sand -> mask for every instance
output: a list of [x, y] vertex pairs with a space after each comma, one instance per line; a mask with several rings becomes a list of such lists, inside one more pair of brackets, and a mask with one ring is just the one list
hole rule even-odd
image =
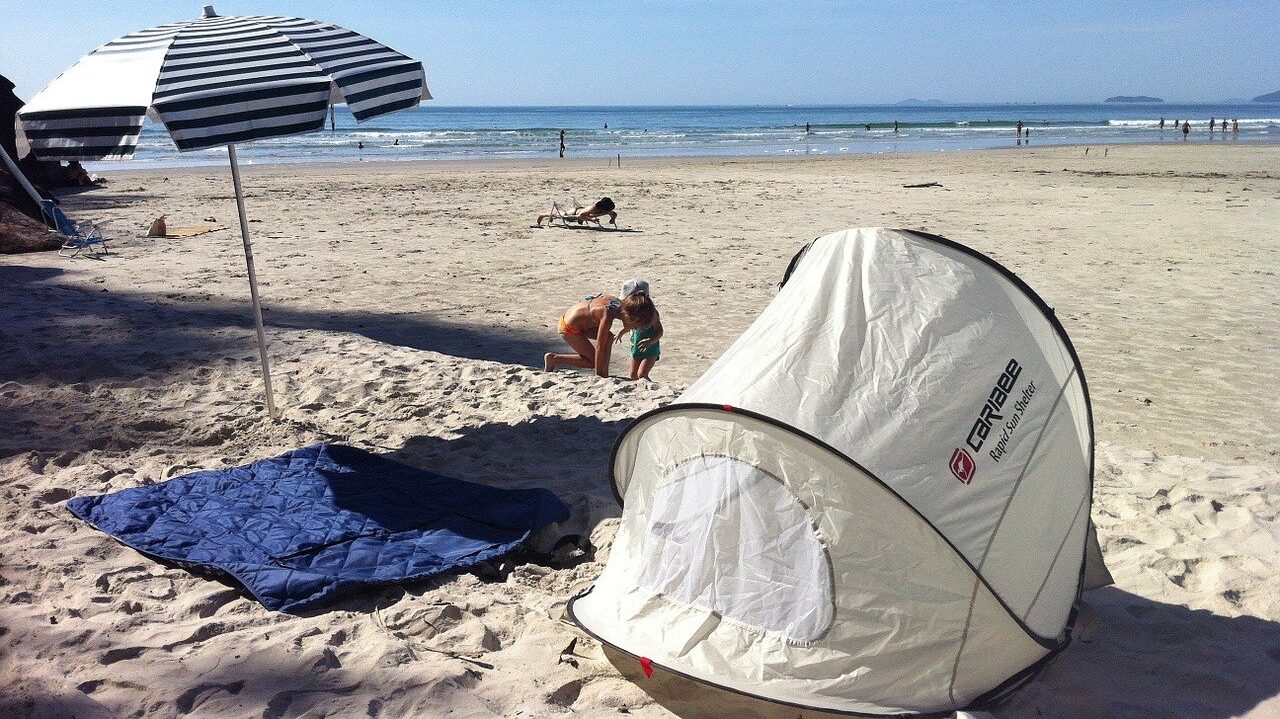
[[[671, 400], [706, 368], [768, 302], [791, 254], [804, 242], [838, 228], [876, 225], [928, 230], [986, 252], [1021, 275], [1056, 311], [1078, 348], [1093, 397], [1098, 443], [1094, 518], [1116, 586], [1084, 595], [1076, 640], [1037, 680], [995, 713], [1002, 717], [1151, 716], [1280, 716], [1280, 407], [1274, 392], [1280, 369], [1280, 249], [1280, 146], [1113, 146], [1104, 158], [1078, 148], [837, 158], [638, 160], [608, 169], [603, 161], [363, 164], [245, 168], [244, 179], [282, 421], [266, 419], [229, 177], [225, 167], [109, 174], [107, 186], [66, 199], [70, 214], [105, 220], [112, 253], [105, 261], [60, 259], [51, 253], [3, 258], [0, 282], [0, 717], [399, 717], [673, 716], [666, 707], [620, 675], [598, 646], [563, 620], [564, 603], [598, 576], [617, 522], [606, 467], [609, 447], [628, 419]], [[354, 595], [302, 618], [268, 612], [229, 584], [152, 562], [69, 515], [65, 499], [157, 482], [194, 469], [232, 466], [321, 440], [350, 443], [455, 476], [507, 486], [548, 486], [573, 507], [574, 519], [560, 531], [591, 537], [592, 550], [554, 567], [521, 560], [509, 572], [469, 573]], [[667, 330], [653, 383], [540, 370], [543, 352], [557, 347], [554, 320], [577, 296], [616, 289], [634, 274], [649, 278]], [[528, 227], [557, 198], [603, 194], [617, 200], [627, 234]], [[146, 227], [160, 213], [174, 226], [211, 224], [231, 228], [184, 239], [145, 239]], [[758, 705], [738, 715], [795, 717]]]

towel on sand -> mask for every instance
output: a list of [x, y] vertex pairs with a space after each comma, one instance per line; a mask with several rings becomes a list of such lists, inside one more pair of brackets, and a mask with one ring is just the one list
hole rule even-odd
[[400, 582], [464, 568], [512, 551], [539, 528], [568, 519], [569, 509], [546, 489], [502, 489], [449, 478], [347, 446], [319, 444], [232, 469], [199, 471], [153, 485], [127, 489], [110, 494], [74, 498], [66, 505], [74, 514], [138, 551], [162, 559], [221, 570], [238, 580], [268, 609], [293, 612], [319, 605], [342, 593], [369, 586]]

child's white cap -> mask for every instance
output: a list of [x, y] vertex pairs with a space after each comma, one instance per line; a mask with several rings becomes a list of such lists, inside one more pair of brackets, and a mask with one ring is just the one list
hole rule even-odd
[[624, 298], [635, 293], [641, 292], [651, 296], [649, 284], [646, 280], [639, 278], [634, 278], [625, 282], [622, 288], [621, 296]]

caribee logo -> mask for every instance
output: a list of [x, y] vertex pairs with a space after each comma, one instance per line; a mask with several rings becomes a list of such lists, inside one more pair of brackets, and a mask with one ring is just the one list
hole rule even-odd
[[958, 480], [967, 485], [971, 482], [976, 472], [976, 464], [970, 455], [964, 449], [956, 448], [952, 456], [949, 464], [951, 472]]

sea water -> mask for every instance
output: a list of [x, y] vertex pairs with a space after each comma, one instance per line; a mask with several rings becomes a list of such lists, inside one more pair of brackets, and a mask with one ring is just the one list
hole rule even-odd
[[[250, 142], [237, 147], [241, 163], [343, 162], [448, 159], [558, 158], [560, 130], [565, 130], [566, 158], [690, 156], [786, 156], [949, 151], [1026, 146], [1183, 142], [1182, 131], [1173, 129], [1174, 120], [1191, 120], [1190, 143], [1239, 143], [1280, 142], [1280, 104], [1090, 104], [868, 106], [548, 107], [451, 107], [426, 102], [419, 108], [398, 112], [358, 124], [344, 106], [336, 108], [334, 128], [302, 135]], [[221, 148], [179, 154], [161, 124], [147, 122], [132, 161], [89, 163], [92, 170], [225, 164], [227, 152]], [[1239, 132], [1208, 131], [1210, 117], [1239, 119]], [[1018, 121], [1030, 130], [1030, 137], [1014, 137]]]

